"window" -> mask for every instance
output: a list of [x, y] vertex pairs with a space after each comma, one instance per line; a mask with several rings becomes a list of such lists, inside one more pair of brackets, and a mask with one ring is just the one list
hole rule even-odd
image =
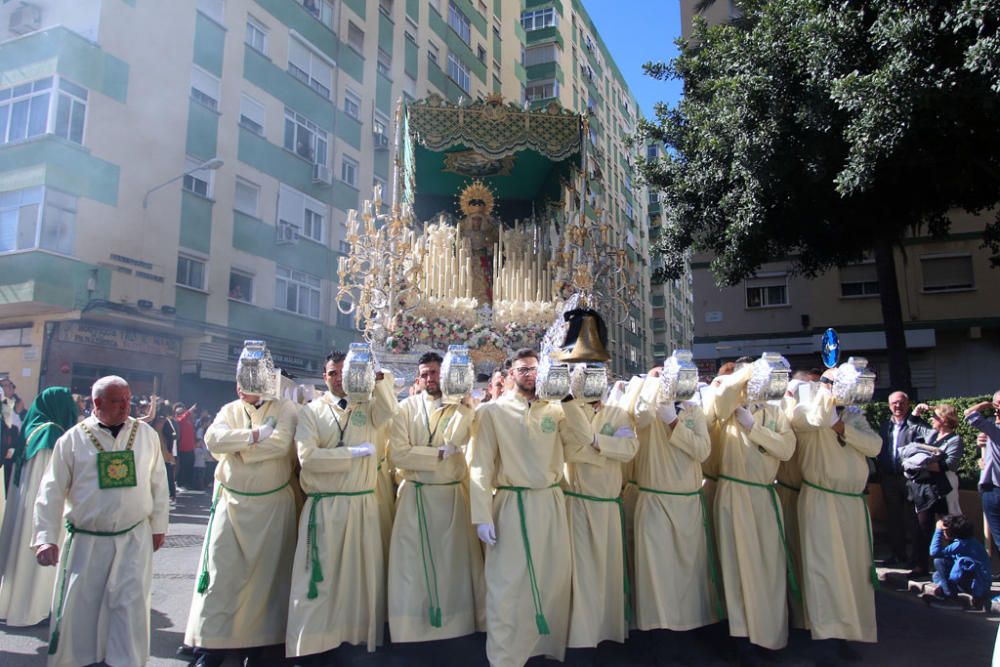
[[428, 61], [432, 63], [437, 67], [439, 67], [439, 50], [437, 46], [432, 42], [428, 42], [427, 49], [428, 57]]
[[392, 17], [393, 9], [393, 0], [379, 0], [379, 10], [385, 15], [390, 18]]
[[522, 12], [521, 17], [522, 28], [526, 31], [530, 31], [557, 26], [556, 11], [551, 7], [547, 8]]
[[353, 159], [343, 155], [342, 161], [341, 180], [355, 188], [357, 184], [358, 168], [359, 166], [358, 162]]
[[263, 24], [252, 17], [248, 17], [246, 27], [245, 43], [256, 50], [265, 55], [267, 54], [267, 29]]
[[387, 78], [391, 78], [391, 68], [392, 58], [390, 54], [381, 48], [378, 49], [377, 66], [377, 72], [381, 75]]
[[348, 29], [348, 34], [347, 41], [350, 46], [359, 53], [363, 51], [364, 43], [364, 32], [352, 22], [349, 22]]
[[282, 183], [279, 188], [278, 213], [279, 222], [289, 224], [300, 230], [300, 235], [317, 242], [325, 243], [326, 233], [327, 206], [303, 193]]
[[456, 6], [454, 2], [449, 2], [448, 22], [451, 27], [462, 39], [466, 44], [470, 44], [471, 40], [470, 21], [460, 9]]
[[276, 269], [276, 279], [275, 308], [315, 319], [320, 319], [320, 279], [304, 272], [298, 271], [278, 265]]
[[334, 21], [334, 8], [332, 0], [297, 0], [311, 15], [332, 30], [335, 28]]
[[197, 7], [199, 11], [220, 24], [224, 23], [224, 4], [223, 0], [198, 0]]
[[31, 345], [32, 331], [33, 326], [16, 327], [0, 329], [0, 347], [26, 347]]
[[40, 248], [72, 255], [77, 205], [77, 197], [57, 190], [39, 187], [30, 188], [0, 193], [0, 252]]
[[921, 263], [923, 275], [923, 292], [942, 292], [974, 289], [974, 274], [971, 255], [930, 255], [921, 257]]
[[541, 46], [525, 49], [523, 59], [523, 64], [525, 67], [554, 62], [559, 59], [559, 50], [558, 45], [554, 43], [550, 43]]
[[745, 281], [746, 293], [746, 305], [747, 309], [763, 308], [788, 305], [787, 288], [787, 275], [781, 271], [773, 273], [761, 273]]
[[376, 188], [380, 188], [380, 191], [383, 201], [390, 199], [388, 190], [386, 182], [382, 179], [377, 176], [373, 178], [373, 193]]
[[289, 40], [288, 71], [291, 75], [303, 82], [324, 98], [329, 99], [333, 70], [329, 64], [307, 45], [293, 38]]
[[646, 157], [650, 160], [654, 160], [658, 158], [658, 153], [656, 145], [647, 146], [646, 153]]
[[177, 262], [177, 275], [176, 284], [202, 290], [204, 289], [205, 281], [205, 262], [201, 260], [185, 255], [179, 255]]
[[[553, 79], [533, 82], [526, 86], [525, 91], [525, 100], [532, 101], [553, 98], [557, 97], [559, 93], [558, 81]], [[590, 131], [593, 132], [592, 126]]]
[[839, 268], [841, 291], [842, 297], [859, 297], [876, 296], [880, 293], [875, 264], [867, 261], [866, 263], [843, 266]]
[[348, 89], [345, 93], [344, 104], [344, 110], [345, 114], [355, 119], [360, 119], [360, 109], [361, 101], [360, 97]]
[[14, 142], [46, 134], [53, 134], [82, 145], [88, 90], [65, 79], [54, 77], [47, 78], [0, 89], [0, 144]]
[[214, 175], [212, 170], [195, 170], [203, 162], [189, 156], [186, 159], [185, 170], [185, 174], [183, 178], [183, 185], [184, 189], [203, 197], [212, 198], [212, 186]]
[[377, 112], [373, 119], [373, 132], [376, 134], [387, 135], [388, 120], [384, 116]]
[[197, 66], [192, 67], [191, 97], [195, 100], [214, 111], [218, 110], [218, 102], [220, 91], [220, 86], [219, 79]]
[[470, 89], [470, 77], [468, 68], [453, 52], [448, 52], [448, 76], [464, 91], [468, 93]]
[[240, 118], [239, 125], [259, 135], [264, 135], [264, 130], [265, 110], [263, 105], [247, 95], [243, 94], [241, 97], [240, 108]]
[[253, 303], [253, 275], [236, 269], [231, 269], [229, 282], [228, 297], [231, 299], [248, 303]]
[[237, 178], [235, 185], [234, 208], [241, 212], [254, 217], [258, 217], [258, 205], [260, 190], [259, 186], [241, 178]]
[[305, 117], [286, 108], [285, 113], [284, 147], [300, 156], [316, 164], [323, 165], [327, 164], [328, 137], [327, 132]]
[[625, 209], [625, 213], [626, 217], [630, 220], [634, 220], [634, 211], [633, 207], [631, 203], [626, 203]]

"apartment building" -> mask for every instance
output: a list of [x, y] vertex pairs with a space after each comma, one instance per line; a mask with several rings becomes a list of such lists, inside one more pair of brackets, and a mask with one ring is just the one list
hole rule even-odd
[[[112, 371], [128, 378], [137, 394], [153, 393], [214, 406], [233, 395], [233, 367], [245, 338], [267, 339], [278, 365], [295, 376], [318, 378], [325, 352], [355, 339], [352, 323], [335, 308], [337, 259], [349, 249], [344, 242], [346, 213], [370, 197], [374, 184], [391, 185], [394, 161], [394, 115], [399, 101], [435, 94], [456, 102], [498, 93], [508, 100], [543, 105], [553, 100], [578, 111], [591, 110], [590, 139], [603, 179], [590, 195], [591, 214], [605, 210], [619, 241], [629, 249], [629, 273], [640, 289], [638, 304], [648, 303], [648, 246], [644, 233], [645, 197], [633, 191], [622, 139], [635, 125], [637, 105], [581, 4], [492, 0], [184, 0], [151, 3], [132, 0], [17, 0], [0, 3], [0, 374], [13, 375], [23, 396], [54, 383], [85, 392], [94, 378]], [[646, 366], [648, 307], [636, 305], [613, 331], [621, 373]]]
[[[797, 368], [820, 367], [820, 338], [828, 326], [839, 332], [843, 359], [852, 355], [865, 356], [878, 374], [877, 390], [884, 396], [889, 389], [887, 352], [880, 302], [881, 289], [873, 261], [835, 268], [812, 280], [792, 275], [789, 261], [782, 259], [763, 265], [755, 276], [734, 287], [718, 289], [709, 268], [710, 257], [701, 256], [691, 263], [694, 293], [694, 353], [704, 371], [711, 372], [722, 363], [744, 355], [757, 356], [764, 351], [780, 352]], [[952, 230], [946, 238], [934, 239], [924, 230], [909, 235], [895, 251], [895, 261], [914, 390], [919, 397], [930, 398], [991, 393], [997, 389], [1000, 372], [1000, 315], [993, 288], [1000, 276], [990, 265], [989, 253], [980, 247], [983, 227], [991, 212], [979, 217], [957, 211], [952, 214]], [[732, 3], [716, 2], [705, 11], [707, 21], [730, 20], [738, 12]], [[697, 0], [683, 0], [681, 5], [684, 33], [689, 36]]]

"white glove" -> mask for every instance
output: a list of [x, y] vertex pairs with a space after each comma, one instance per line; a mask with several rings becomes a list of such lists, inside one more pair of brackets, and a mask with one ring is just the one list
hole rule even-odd
[[797, 388], [806, 382], [798, 379], [793, 379], [788, 382], [786, 390], [786, 395], [793, 397], [797, 395]]
[[656, 409], [656, 415], [662, 422], [668, 425], [673, 423], [677, 418], [677, 412], [673, 401], [667, 401], [669, 402], [659, 404]]
[[735, 413], [734, 413], [739, 423], [747, 430], [751, 430], [754, 424], [754, 416], [746, 407], [740, 406], [736, 408]]
[[373, 444], [369, 442], [366, 442], [356, 446], [351, 446], [347, 448], [350, 453], [353, 458], [373, 456], [375, 452], [375, 448]]
[[257, 442], [262, 442], [268, 439], [273, 433], [275, 429], [273, 424], [269, 421], [264, 421], [266, 422], [257, 428], [258, 435]]
[[624, 426], [617, 429], [614, 434], [614, 437], [623, 438], [636, 438], [635, 432], [628, 426]]
[[451, 456], [459, 452], [460, 450], [459, 448], [447, 442], [438, 448], [439, 456], [442, 460]]
[[841, 418], [835, 407], [831, 412], [828, 425], [831, 428], [835, 426], [839, 422]]
[[496, 533], [494, 523], [482, 523], [477, 525], [476, 529], [477, 535], [481, 542], [491, 546], [496, 544]]

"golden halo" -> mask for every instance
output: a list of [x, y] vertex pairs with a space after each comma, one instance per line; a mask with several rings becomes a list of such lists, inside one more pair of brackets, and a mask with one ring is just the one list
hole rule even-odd
[[489, 187], [477, 179], [463, 189], [459, 199], [459, 204], [462, 211], [465, 216], [470, 216], [476, 214], [490, 215], [494, 206], [494, 196]]

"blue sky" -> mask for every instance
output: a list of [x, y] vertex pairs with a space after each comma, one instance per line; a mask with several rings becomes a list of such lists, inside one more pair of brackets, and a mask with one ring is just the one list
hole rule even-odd
[[585, 6], [606, 45], [638, 101], [642, 113], [649, 119], [652, 115], [653, 106], [658, 100], [674, 104], [683, 93], [680, 81], [659, 82], [643, 74], [642, 65], [649, 61], [668, 61], [676, 55], [674, 40], [681, 35], [679, 0], [582, 0]]

